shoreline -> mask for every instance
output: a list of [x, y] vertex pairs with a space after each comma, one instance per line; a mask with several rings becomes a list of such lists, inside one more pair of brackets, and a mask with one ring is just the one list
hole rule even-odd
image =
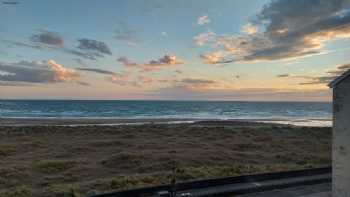
[[25, 117], [9, 117], [1, 118], [0, 116], [0, 126], [112, 126], [135, 125], [158, 124], [166, 124], [170, 125], [175, 124], [198, 124], [207, 123], [219, 126], [224, 125], [233, 125], [242, 123], [247, 124], [253, 124], [254, 127], [256, 124], [277, 125], [303, 126], [308, 127], [332, 127], [332, 119], [313, 118], [311, 119], [298, 119], [276, 118], [270, 118], [260, 119], [256, 118], [248, 119], [219, 119], [197, 118], [107, 118], [85, 117], [64, 118], [56, 117], [33, 117], [29, 118]]

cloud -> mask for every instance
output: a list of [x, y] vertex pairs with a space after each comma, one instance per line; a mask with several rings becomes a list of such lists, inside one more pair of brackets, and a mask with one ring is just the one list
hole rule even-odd
[[258, 27], [250, 23], [249, 23], [245, 25], [244, 25], [241, 30], [241, 32], [242, 32], [249, 35], [256, 34], [258, 31]]
[[178, 59], [175, 55], [164, 55], [164, 56], [156, 60], [152, 60], [147, 63], [142, 65], [144, 71], [151, 71], [160, 70], [167, 67], [176, 65], [183, 64], [183, 61]]
[[176, 86], [185, 88], [186, 89], [196, 89], [194, 90], [206, 89], [210, 88], [216, 84], [218, 84], [218, 82], [213, 80], [204, 79], [192, 78], [186, 78], [179, 81], [175, 81]]
[[232, 60], [227, 60], [223, 59], [225, 58], [225, 53], [221, 51], [217, 51], [219, 52], [215, 52], [207, 54], [201, 54], [200, 57], [203, 61], [203, 62], [208, 64], [212, 64], [227, 63], [232, 62]]
[[85, 86], [89, 86], [92, 84], [82, 81], [76, 81], [75, 83], [79, 85]]
[[149, 96], [152, 98], [164, 99], [175, 100], [173, 99], [182, 100], [223, 100], [254, 101], [258, 100], [265, 101], [329, 101], [331, 98], [331, 93], [328, 89], [306, 90], [296, 90], [292, 89], [288, 90], [284, 90], [269, 88], [259, 88], [237, 89], [210, 89], [188, 88], [187, 86], [181, 85], [175, 84], [177, 85], [161, 88], [149, 92], [144, 96]]
[[285, 78], [290, 77], [290, 74], [281, 74], [276, 76], [279, 78]]
[[152, 83], [154, 81], [151, 77], [143, 75], [133, 75], [133, 73], [129, 71], [124, 71], [119, 73], [101, 69], [95, 68], [77, 68], [77, 70], [82, 71], [95, 73], [109, 76], [107, 78], [108, 81], [121, 86], [126, 86], [135, 87], [139, 88], [144, 86], [144, 85]]
[[66, 68], [62, 65], [57, 63], [53, 60], [48, 60], [47, 63], [51, 69], [53, 71], [54, 75], [53, 81], [56, 82], [66, 82], [75, 81], [79, 76], [74, 70]]
[[[228, 62], [267, 61], [294, 58], [298, 58], [311, 55], [320, 54], [324, 52], [324, 44], [337, 39], [350, 38], [350, 0], [337, 0], [333, 1], [323, 0], [303, 1], [275, 0], [264, 6], [262, 10], [257, 14], [256, 19], [252, 21], [242, 28], [243, 34], [231, 35], [216, 35], [209, 43], [217, 52], [221, 52], [225, 56], [221, 58], [226, 61], [218, 60], [217, 62]], [[254, 27], [261, 26], [262, 32], [255, 31]], [[206, 62], [215, 64], [215, 62]]]
[[152, 83], [153, 81], [154, 80], [150, 77], [141, 75], [136, 77], [136, 78], [131, 75], [131, 73], [127, 72], [118, 73], [101, 69], [91, 68], [78, 68], [77, 70], [85, 71], [90, 72], [112, 76], [107, 80], [122, 86], [125, 86], [142, 87], [146, 84]]
[[83, 71], [92, 72], [100, 74], [111, 75], [116, 75], [116, 73], [114, 72], [101, 69], [91, 68], [77, 68], [77, 70]]
[[81, 58], [95, 61], [97, 60], [97, 58], [103, 57], [103, 55], [99, 53], [95, 52], [87, 51], [82, 51], [74, 49], [67, 48], [63, 48], [61, 49], [60, 50], [60, 51], [65, 53], [77, 56]]
[[33, 86], [33, 84], [22, 82], [14, 82], [4, 81], [0, 81], [0, 86]]
[[327, 89], [322, 88], [316, 89], [294, 89], [262, 88], [237, 88], [225, 85], [222, 81], [218, 81], [209, 79], [197, 78], [184, 78], [184, 79], [172, 81], [166, 80], [158, 80], [159, 83], [167, 84], [167, 86], [150, 91], [144, 95], [153, 98], [165, 99], [194, 100], [242, 100], [257, 101], [255, 100], [270, 101], [276, 100], [283, 101], [329, 101], [331, 97], [331, 92]]
[[350, 64], [345, 64], [343, 65], [337, 66], [333, 69], [326, 71], [324, 75], [316, 76], [297, 75], [287, 74], [281, 74], [276, 76], [279, 78], [284, 78], [297, 79], [301, 79], [305, 81], [298, 84], [303, 85], [322, 85], [326, 86], [327, 85], [336, 78], [344, 73], [350, 69]]
[[151, 83], [153, 82], [153, 79], [151, 77], [145, 76], [139, 76], [138, 78], [138, 82], [139, 81], [144, 84]]
[[170, 80], [166, 79], [159, 79], [161, 80], [157, 80], [157, 82], [162, 83], [167, 83], [172, 82]]
[[346, 71], [350, 69], [350, 64], [343, 64], [345, 65], [341, 65], [339, 66], [335, 69], [327, 71], [327, 73], [332, 75], [339, 76], [346, 72]]
[[39, 45], [35, 44], [30, 44], [22, 42], [9, 40], [1, 40], [4, 42], [8, 44], [10, 48], [11, 47], [15, 46], [18, 47], [24, 47], [36, 49], [43, 49], [43, 47]]
[[122, 63], [123, 65], [128, 66], [137, 66], [139, 65], [128, 58], [129, 57], [121, 56], [123, 57], [119, 57], [117, 60], [117, 61]]
[[211, 84], [217, 83], [216, 82], [212, 80], [202, 79], [186, 78], [184, 79], [183, 79], [179, 82], [186, 84], [202, 85], [206, 85]]
[[33, 35], [30, 39], [31, 41], [36, 43], [48, 45], [58, 47], [63, 47], [64, 45], [64, 41], [62, 37], [57, 33], [48, 31], [41, 31], [40, 33]]
[[208, 32], [201, 33], [194, 37], [193, 39], [195, 43], [199, 46], [202, 46], [207, 43], [210, 42], [214, 41], [216, 37], [215, 38], [216, 34], [215, 33], [211, 31], [206, 31]]
[[48, 83], [71, 82], [78, 82], [79, 76], [74, 70], [66, 68], [63, 65], [59, 64], [52, 60], [46, 61], [31, 61], [33, 62], [26, 61], [22, 61], [15, 63], [8, 63], [0, 62], [0, 71], [3, 74], [0, 74], [0, 82], [23, 83]]
[[136, 63], [128, 58], [126, 57], [121, 57], [117, 59], [117, 61], [122, 63], [125, 66], [129, 67], [140, 68], [144, 71], [151, 71], [160, 70], [166, 67], [182, 64], [183, 64], [183, 61], [178, 59], [175, 55], [165, 55], [160, 58], [155, 60], [150, 60], [149, 62], [141, 64]]
[[191, 89], [200, 90], [209, 89], [219, 84], [219, 82], [217, 81], [207, 79], [195, 78], [184, 78], [180, 80], [172, 80], [166, 79], [158, 80], [158, 82], [163, 83], [168, 83], [173, 85], [171, 86], [180, 87], [184, 89]]
[[258, 20], [262, 21], [262, 23], [266, 22], [270, 23], [267, 26], [269, 33], [273, 33], [277, 32], [281, 30], [294, 30], [306, 28], [319, 23], [323, 21], [327, 21], [331, 17], [332, 17], [341, 11], [349, 8], [349, 0], [337, 0], [331, 1], [323, 0], [301, 1], [275, 0], [264, 6], [262, 10], [258, 15]]
[[17, 1], [16, 1], [3, 1], [2, 4], [7, 5], [17, 5], [21, 3]]
[[61, 52], [72, 55], [77, 56], [81, 58], [95, 61], [99, 58], [104, 57], [105, 54], [112, 55], [112, 54], [108, 46], [104, 43], [99, 41], [88, 39], [78, 39], [79, 45], [75, 48], [70, 48], [63, 46], [63, 39], [61, 45], [59, 41], [52, 41], [55, 39], [50, 40], [49, 38], [54, 36], [45, 36], [41, 35], [33, 35], [30, 40], [31, 42], [29, 43], [17, 41], [7, 40], [2, 40], [3, 42], [8, 43], [11, 48], [12, 46], [19, 47], [24, 47], [31, 48], [39, 50], [45, 50], [45, 49], [58, 51]]
[[110, 81], [113, 83], [123, 86], [143, 87], [146, 84], [152, 83], [153, 81], [154, 80], [150, 77], [141, 75], [137, 76], [136, 77], [131, 75], [131, 73], [127, 72], [118, 73], [106, 70], [93, 68], [77, 68], [77, 70], [91, 72], [106, 75], [110, 76], [110, 78], [108, 78], [108, 81]]
[[299, 84], [301, 85], [312, 85], [319, 84], [326, 85], [328, 84], [336, 78], [335, 76], [321, 76], [319, 77], [315, 77], [309, 81], [307, 82], [303, 82]]
[[209, 15], [205, 15], [198, 17], [197, 22], [197, 24], [201, 26], [204, 25], [209, 24], [211, 21], [208, 16]]
[[281, 74], [276, 76], [279, 78], [287, 78], [302, 79], [310, 79], [314, 78], [310, 76], [300, 75], [285, 74]]
[[152, 65], [173, 65], [180, 64], [184, 63], [182, 61], [177, 59], [175, 55], [164, 55], [164, 56], [160, 58], [157, 60], [152, 60], [147, 64]]
[[326, 72], [326, 75], [319, 76], [315, 77], [309, 77], [309, 81], [301, 83], [299, 84], [304, 85], [313, 85], [318, 84], [327, 85], [339, 76], [341, 75], [350, 69], [350, 64], [346, 64], [338, 66], [334, 69], [330, 70]]
[[181, 70], [175, 70], [174, 72], [177, 74], [182, 74], [184, 72]]
[[113, 55], [112, 54], [112, 53], [108, 46], [103, 42], [91, 39], [81, 38], [83, 39], [78, 39], [79, 44], [77, 48], [81, 49], [81, 50], [95, 53], [97, 56], [101, 54]]
[[151, 77], [143, 76], [132, 76], [130, 73], [126, 72], [120, 73], [122, 74], [117, 73], [112, 76], [111, 81], [112, 82], [121, 86], [129, 86], [133, 87], [140, 88], [144, 86], [153, 82], [153, 80]]

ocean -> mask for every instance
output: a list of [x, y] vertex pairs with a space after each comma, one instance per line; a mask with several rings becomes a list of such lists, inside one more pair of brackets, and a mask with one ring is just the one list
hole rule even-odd
[[332, 115], [332, 104], [324, 102], [250, 102], [228, 101], [127, 101], [85, 100], [0, 100], [0, 118], [93, 118], [148, 119], [235, 119], [267, 121], [271, 121], [283, 123], [287, 122], [297, 125], [303, 125], [330, 126]]

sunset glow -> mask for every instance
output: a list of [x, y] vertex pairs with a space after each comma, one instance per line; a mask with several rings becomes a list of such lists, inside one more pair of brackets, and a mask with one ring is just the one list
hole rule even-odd
[[326, 1], [318, 3], [295, 1], [286, 5], [283, 0], [249, 2], [241, 0], [203, 1], [188, 0], [170, 1], [153, 0], [123, 1], [73, 1], [24, 1], [17, 4], [0, 4], [0, 18], [9, 20], [0, 20], [0, 99], [119, 99], [182, 100], [230, 100], [331, 101], [331, 92], [326, 85], [336, 76], [349, 69], [350, 35], [350, 3], [346, 0], [342, 0], [337, 3]]

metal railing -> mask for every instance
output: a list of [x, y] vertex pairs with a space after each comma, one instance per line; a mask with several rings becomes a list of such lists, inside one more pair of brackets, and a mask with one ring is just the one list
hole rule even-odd
[[243, 194], [269, 190], [286, 188], [304, 185], [310, 185], [331, 182], [331, 167], [327, 167], [325, 168], [320, 168], [291, 171], [273, 173], [269, 173], [250, 175], [220, 178], [186, 182], [176, 184], [174, 189], [174, 185], [165, 185], [128, 190], [90, 196], [91, 197], [135, 197], [158, 196], [170, 197], [173, 196], [179, 196], [183, 197], [188, 196], [226, 196], [230, 194]]

